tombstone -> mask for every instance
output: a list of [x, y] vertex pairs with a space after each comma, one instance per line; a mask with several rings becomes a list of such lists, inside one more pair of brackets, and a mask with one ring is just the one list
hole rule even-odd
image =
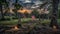
[[32, 17], [32, 20], [35, 20], [36, 19], [34, 15], [30, 17]]

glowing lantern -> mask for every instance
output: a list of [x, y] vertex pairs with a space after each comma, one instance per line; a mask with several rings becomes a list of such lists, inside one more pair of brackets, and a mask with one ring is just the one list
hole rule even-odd
[[53, 31], [57, 31], [57, 27], [55, 26], [53, 26]]
[[53, 26], [54, 29], [56, 29], [56, 26]]
[[19, 29], [16, 25], [14, 28], [14, 30], [18, 30]]

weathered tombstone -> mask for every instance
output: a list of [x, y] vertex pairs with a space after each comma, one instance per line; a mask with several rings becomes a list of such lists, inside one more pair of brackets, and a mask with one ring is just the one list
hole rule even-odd
[[36, 19], [34, 15], [30, 17], [32, 17], [32, 20], [35, 20]]

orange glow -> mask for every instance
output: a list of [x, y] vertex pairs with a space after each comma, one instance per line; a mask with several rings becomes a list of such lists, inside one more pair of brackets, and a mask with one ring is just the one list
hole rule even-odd
[[56, 26], [53, 26], [54, 29], [56, 29]]
[[30, 14], [32, 11], [33, 10], [23, 9], [24, 10], [19, 10], [17, 11], [24, 14], [26, 12]]
[[13, 28], [16, 30], [20, 29], [16, 26]]
[[53, 26], [53, 31], [57, 31], [57, 27], [55, 26]]

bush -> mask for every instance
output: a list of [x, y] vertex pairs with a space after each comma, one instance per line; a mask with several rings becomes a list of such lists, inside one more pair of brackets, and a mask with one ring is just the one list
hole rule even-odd
[[50, 21], [51, 20], [44, 20], [40, 22], [45, 25], [47, 25], [45, 24], [49, 25]]
[[32, 15], [36, 16], [38, 19], [39, 15], [39, 12], [35, 10], [33, 10], [31, 14]]

